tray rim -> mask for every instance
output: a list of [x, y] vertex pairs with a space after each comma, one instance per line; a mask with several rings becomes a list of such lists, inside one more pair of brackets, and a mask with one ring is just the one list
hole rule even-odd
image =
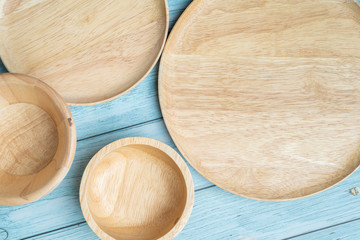
[[[174, 143], [189, 164], [199, 173], [205, 178], [213, 184], [218, 187], [232, 194], [249, 199], [258, 201], [271, 202], [285, 202], [299, 200], [319, 194], [328, 190], [341, 183], [347, 179], [360, 168], [360, 161], [357, 165], [350, 173], [338, 181], [323, 189], [312, 193], [297, 197], [289, 198], [261, 198], [253, 197], [227, 189], [224, 185], [217, 182], [195, 166], [190, 159], [185, 153], [183, 149], [178, 143], [176, 135], [171, 128], [168, 122], [166, 115], [163, 110], [163, 102], [164, 97], [159, 90], [158, 96], [161, 112], [163, 116], [164, 121], [168, 131]], [[193, 0], [188, 6], [179, 18], [179, 19], [174, 26], [169, 36], [164, 48], [162, 57], [160, 61], [158, 76], [158, 89], [160, 89], [161, 82], [163, 81], [162, 74], [161, 74], [164, 62], [164, 56], [167, 51], [167, 47], [175, 36], [175, 30], [181, 26], [183, 22], [184, 22], [191, 17], [193, 8], [197, 7], [207, 0]], [[349, 0], [356, 3], [360, 8], [360, 0]]]

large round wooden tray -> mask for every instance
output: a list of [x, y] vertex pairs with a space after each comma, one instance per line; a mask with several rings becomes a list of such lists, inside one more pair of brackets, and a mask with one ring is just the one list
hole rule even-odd
[[70, 105], [88, 105], [100, 103], [113, 99], [127, 92], [143, 79], [153, 67], [158, 59], [166, 39], [168, 28], [168, 8], [166, 0], [34, 0], [27, 1], [14, 0], [4, 0], [0, 5], [0, 57], [9, 71], [31, 75], [38, 78], [53, 87]]
[[233, 193], [253, 199], [266, 200], [287, 200], [301, 198], [331, 187], [349, 175], [360, 165], [360, 9], [355, 2], [339, 0], [272, 0], [266, 1], [242, 0], [197, 0], [190, 5], [174, 28], [165, 48], [160, 68], [159, 91], [163, 115], [170, 133], [181, 152], [194, 168], [215, 184]]

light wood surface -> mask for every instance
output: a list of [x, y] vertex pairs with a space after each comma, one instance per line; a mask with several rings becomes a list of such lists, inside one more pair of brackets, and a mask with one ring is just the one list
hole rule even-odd
[[184, 161], [172, 148], [156, 140], [145, 138], [126, 138], [107, 145], [94, 156], [85, 170], [80, 187], [80, 203], [85, 218], [91, 228], [101, 239], [108, 240], [115, 239], [128, 240], [172, 239], [182, 230], [191, 214], [194, 198], [194, 189], [191, 175]]
[[[293, 202], [274, 202], [254, 201], [231, 194], [213, 185], [190, 167], [194, 182], [195, 192], [194, 208], [185, 229], [174, 239], [181, 240], [197, 239], [202, 240], [236, 239], [240, 236], [244, 236], [243, 240], [249, 237], [260, 240], [265, 239], [287, 239], [296, 235], [314, 231], [332, 232], [331, 226], [339, 224], [351, 234], [360, 233], [358, 228], [347, 227], [347, 222], [360, 218], [360, 212], [353, 210], [360, 207], [360, 199], [350, 194], [349, 189], [360, 184], [360, 170], [346, 180], [332, 188], [320, 194]], [[92, 137], [78, 142], [78, 150], [72, 167], [66, 178], [60, 186], [48, 196], [32, 204], [20, 207], [0, 208], [0, 215], [3, 221], [0, 228], [6, 229], [10, 235], [9, 239], [20, 239], [25, 238], [33, 240], [49, 240], [60, 239], [83, 240], [99, 240], [85, 221], [81, 212], [79, 198], [79, 187], [82, 174], [91, 157], [104, 146], [120, 138], [135, 136], [144, 136], [154, 138], [175, 147], [167, 133], [162, 120], [152, 122], [117, 130]], [[327, 238], [319, 238], [318, 240], [330, 240]], [[98, 113], [106, 113], [105, 109]], [[354, 222], [359, 224], [359, 220]]]
[[76, 145], [76, 139], [75, 126], [70, 111], [62, 98], [49, 87], [35, 78], [17, 74], [0, 74], [0, 205], [11, 206], [28, 203], [36, 200], [44, 196], [54, 189], [63, 180], [71, 165], [74, 157]]
[[[113, 101], [98, 105], [85, 107], [76, 107], [70, 106], [76, 126], [78, 138], [77, 153], [71, 168], [63, 182], [50, 194], [36, 202], [22, 206], [8, 207], [0, 207], [0, 228], [5, 229], [9, 235], [8, 239], [49, 240], [60, 239], [83, 240], [95, 240], [99, 239], [84, 220], [80, 207], [79, 192], [81, 177], [88, 162], [102, 147], [121, 138], [141, 136], [157, 139], [174, 148], [174, 144], [169, 136], [161, 118], [157, 96], [157, 66], [152, 73], [133, 90], [127, 94]], [[285, 239], [293, 239], [294, 236], [301, 235], [300, 239], [335, 240], [339, 238], [349, 240], [357, 239], [360, 233], [358, 226], [360, 217], [360, 212], [355, 210], [360, 207], [359, 196], [353, 196], [348, 190], [360, 184], [360, 171], [357, 171], [344, 181], [328, 190], [316, 195], [293, 202], [272, 202], [256, 201], [236, 196], [216, 187], [189, 166], [194, 181], [195, 193], [194, 209], [186, 226], [175, 239], [180, 240], [187, 240], [192, 239], [201, 240], [238, 239], [242, 240]], [[169, 0], [170, 20], [170, 27], [191, 0]], [[4, 70], [0, 62], [0, 73]]]
[[304, 197], [325, 189], [341, 181], [358, 167], [360, 162], [360, 84], [358, 80], [360, 73], [360, 9], [355, 2], [339, 0], [300, 1], [274, 0], [270, 1], [236, 0], [199, 0], [193, 2], [181, 17], [173, 30], [165, 48], [160, 68], [159, 91], [163, 115], [171, 136], [186, 159], [205, 177], [219, 186], [233, 193], [253, 199], [268, 200], [286, 200]]
[[48, 165], [55, 155], [58, 144], [58, 135], [55, 123], [49, 115], [42, 109], [34, 105], [26, 103], [18, 103], [3, 107], [0, 110], [0, 135], [2, 140], [0, 148], [0, 153], [1, 157], [0, 168], [10, 174], [17, 175], [30, 175], [39, 171]]
[[0, 55], [5, 65], [10, 72], [22, 73], [37, 77], [51, 86], [69, 103], [73, 105], [87, 105], [105, 102], [113, 99], [127, 92], [143, 79], [153, 67], [159, 57], [166, 39], [168, 28], [168, 8], [166, 0], [123, 0], [119, 1], [105, 0], [82, 0], [78, 1], [68, 0], [31, 0], [27, 1], [15, 0], [2, 0], [0, 6]]

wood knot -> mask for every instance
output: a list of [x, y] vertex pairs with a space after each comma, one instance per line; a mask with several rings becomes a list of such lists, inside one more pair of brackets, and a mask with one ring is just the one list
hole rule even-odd
[[83, 18], [83, 22], [85, 23], [89, 23], [90, 22], [90, 18], [91, 17], [87, 16]]
[[350, 188], [350, 193], [355, 196], [360, 195], [360, 187], [355, 187], [351, 189]]
[[0, 240], [4, 240], [8, 239], [8, 235], [9, 236], [7, 231], [4, 229], [0, 228]]
[[68, 121], [70, 128], [73, 124], [72, 118], [68, 118]]

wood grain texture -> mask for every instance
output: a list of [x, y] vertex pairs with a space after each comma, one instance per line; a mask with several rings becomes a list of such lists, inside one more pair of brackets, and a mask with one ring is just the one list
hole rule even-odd
[[58, 135], [56, 125], [50, 116], [42, 109], [34, 105], [26, 103], [17, 103], [4, 107], [0, 109], [0, 124], [1, 128], [0, 133], [1, 144], [0, 149], [0, 155], [2, 156], [0, 164], [0, 168], [6, 172], [13, 175], [30, 175], [38, 172], [48, 165], [55, 155], [58, 145]]
[[[236, 196], [216, 187], [196, 191], [194, 209], [190, 219], [184, 230], [180, 233], [176, 239], [182, 239], [187, 240], [196, 239], [203, 240], [201, 239], [219, 240], [223, 239], [236, 240], [247, 240], [251, 239], [264, 240], [277, 240], [284, 239], [316, 230], [336, 224], [339, 224], [359, 217], [358, 212], [353, 210], [360, 206], [359, 199], [353, 196], [346, 191], [348, 187], [359, 182], [360, 175], [356, 173], [348, 179], [330, 190], [320, 194], [294, 202], [283, 202], [279, 203], [254, 201]], [[45, 240], [62, 239], [67, 236], [73, 240], [95, 240], [97, 238], [85, 224], [80, 224], [54, 232], [31, 238], [29, 239], [40, 239]], [[345, 231], [352, 231], [352, 236], [359, 234], [359, 230], [344, 223], [342, 233], [337, 236], [344, 236]], [[307, 239], [306, 234], [303, 239], [329, 240], [327, 238], [311, 238], [311, 233]], [[326, 233], [330, 234], [332, 230], [324, 231], [323, 235]]]
[[[130, 91], [126, 94], [112, 101], [97, 105], [89, 106], [69, 106], [76, 124], [78, 139], [82, 139], [124, 128], [134, 125], [160, 118], [162, 117], [158, 101], [157, 80], [158, 70], [158, 66], [157, 64], [148, 76], [135, 88]], [[184, 9], [192, 0], [175, 0], [177, 1], [171, 0], [169, 5], [170, 11], [170, 28], [171, 28]], [[0, 72], [5, 72], [7, 71], [4, 66], [0, 62]]]
[[80, 196], [81, 208], [87, 222], [94, 232], [102, 239], [106, 240], [121, 239], [126, 240], [145, 239], [172, 239], [182, 230], [190, 216], [194, 199], [194, 189], [191, 175], [185, 163], [178, 153], [167, 145], [153, 139], [145, 138], [125, 138], [107, 145], [94, 156], [85, 170], [80, 187]]
[[355, 2], [339, 0], [301, 1], [274, 0], [270, 1], [199, 0], [192, 3], [175, 26], [165, 48], [159, 72], [159, 92], [163, 115], [170, 133], [181, 152], [196, 170], [212, 182], [233, 193], [253, 199], [268, 200], [286, 200], [299, 198], [313, 194], [332, 186], [351, 174], [360, 165], [360, 124], [360, 85], [358, 79], [360, 72], [360, 9]]
[[[10, 234], [9, 239], [53, 240], [58, 239], [85, 240], [94, 240], [98, 239], [85, 222], [81, 213], [78, 197], [81, 176], [90, 158], [102, 147], [120, 138], [136, 136], [144, 136], [156, 139], [175, 147], [168, 134], [162, 120], [150, 121], [161, 117], [157, 100], [156, 84], [157, 80], [154, 70], [144, 81], [127, 94], [113, 101], [99, 105], [86, 107], [70, 107], [77, 126], [79, 139], [84, 139], [79, 142], [75, 160], [65, 180], [50, 194], [34, 203], [17, 207], [0, 207], [0, 228], [5, 228]], [[357, 172], [340, 184], [320, 194], [294, 202], [276, 203], [259, 202], [237, 197], [215, 187], [207, 188], [213, 185], [188, 166], [193, 176], [196, 191], [194, 209], [188, 224], [176, 239], [181, 240], [195, 239], [218, 240], [222, 239], [239, 240], [239, 236], [243, 236], [242, 240], [251, 238], [261, 240], [278, 240], [302, 234], [304, 239], [328, 240], [333, 230], [327, 227], [342, 223], [338, 238], [346, 238], [346, 232], [351, 232], [354, 240], [360, 234], [360, 230], [356, 225], [346, 224], [347, 222], [360, 217], [359, 212], [355, 210], [360, 207], [359, 198], [349, 195], [348, 190], [353, 187], [359, 185], [360, 176]], [[191, 0], [169, 0], [169, 5], [171, 25]], [[314, 235], [306, 233], [322, 229], [322, 235]], [[0, 71], [5, 71], [0, 62]]]
[[[170, 137], [162, 120], [156, 120], [149, 123], [138, 125], [80, 141], [79, 140], [75, 159], [68, 174], [62, 183], [49, 195], [32, 204], [18, 207], [6, 208], [0, 208], [0, 228], [5, 228], [9, 233], [12, 239], [20, 239], [70, 225], [85, 221], [82, 214], [79, 201], [79, 191], [81, 178], [90, 159], [103, 147], [121, 138], [136, 137], [146, 137], [155, 139], [169, 145], [171, 147], [175, 147]], [[202, 189], [213, 185], [200, 175], [190, 166], [188, 166], [194, 181], [194, 188]], [[97, 239], [95, 234], [90, 231], [90, 234], [93, 239]], [[25, 219], [24, 216], [30, 216]]]
[[2, 0], [0, 6], [0, 55], [8, 71], [32, 75], [44, 81], [54, 88], [66, 101], [73, 105], [86, 105], [100, 103], [113, 99], [127, 92], [142, 80], [154, 66], [161, 53], [168, 32], [168, 8], [166, 0], [132, 0], [122, 1], [100, 0], [83, 1], [61, 0], [52, 1], [40, 0], [23, 1], [13, 0]]
[[109, 102], [97, 105], [80, 107], [78, 106], [69, 106], [73, 115], [76, 124], [79, 140], [88, 138], [116, 130], [126, 128], [138, 124], [160, 118], [162, 117], [158, 102], [157, 87], [157, 74], [158, 70], [157, 66], [139, 85], [128, 93], [121, 97]]
[[355, 240], [359, 238], [359, 230], [358, 230], [360, 222], [359, 220], [355, 220], [345, 224], [342, 224], [317, 231], [311, 233], [298, 236], [292, 238], [290, 239], [297, 240], [321, 239], [328, 240]]
[[23, 75], [6, 73], [0, 75], [0, 189], [0, 205], [11, 206], [24, 204], [35, 201], [49, 193], [62, 181], [69, 170], [74, 157], [76, 146], [76, 139], [75, 128], [70, 111], [63, 99], [53, 90], [45, 84], [34, 78]]
[[[246, 236], [261, 240], [278, 240], [312, 231], [329, 226], [349, 221], [360, 217], [360, 212], [353, 210], [360, 207], [359, 198], [351, 195], [348, 190], [360, 183], [360, 175], [358, 171], [340, 184], [320, 194], [293, 202], [264, 202], [251, 200], [234, 195], [213, 186], [189, 166], [194, 180], [195, 191], [195, 198], [194, 209], [187, 225], [176, 239], [204, 239], [211, 240], [230, 239], [238, 240], [238, 236]], [[98, 239], [86, 224], [77, 224], [85, 221], [82, 215], [78, 198], [78, 192], [82, 174], [91, 157], [104, 146], [120, 138], [135, 136], [143, 136], [153, 138], [174, 146], [162, 121], [156, 121], [94, 137], [79, 142], [75, 160], [69, 173], [63, 182], [49, 195], [32, 204], [19, 207], [5, 208], [0, 208], [0, 228], [6, 229], [10, 235], [10, 239], [21, 239], [31, 237], [27, 239], [62, 239], [66, 238], [74, 240], [93, 240]], [[360, 233], [358, 229], [352, 230]]]

